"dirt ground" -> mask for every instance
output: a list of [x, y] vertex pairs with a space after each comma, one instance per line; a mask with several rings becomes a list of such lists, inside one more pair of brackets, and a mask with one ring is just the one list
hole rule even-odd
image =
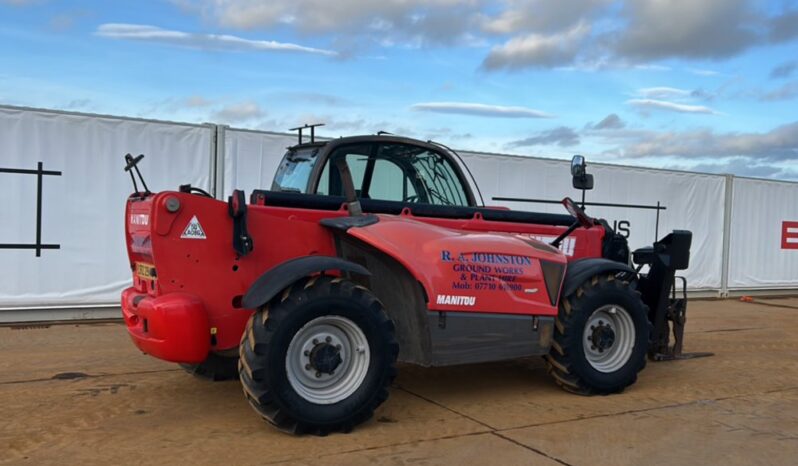
[[563, 393], [547, 375], [539, 359], [434, 369], [403, 366], [387, 401], [372, 420], [349, 434], [336, 434], [325, 437], [293, 437], [277, 432], [255, 415], [245, 401], [238, 382], [212, 383], [189, 376], [176, 366], [139, 354], [128, 340], [124, 327], [118, 323], [13, 327], [0, 328], [0, 464], [315, 464], [348, 464], [645, 465], [652, 464], [695, 465], [798, 465], [798, 297], [742, 303], [737, 301], [695, 301], [690, 304], [686, 351], [715, 351], [715, 357], [678, 362], [648, 363], [637, 384], [618, 396], [582, 397]]

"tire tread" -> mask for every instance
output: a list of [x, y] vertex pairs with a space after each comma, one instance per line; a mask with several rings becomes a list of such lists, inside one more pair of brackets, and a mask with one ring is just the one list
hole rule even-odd
[[608, 389], [592, 386], [574, 370], [573, 359], [576, 345], [574, 339], [582, 339], [582, 331], [575, 322], [583, 311], [585, 301], [600, 294], [612, 289], [626, 291], [639, 300], [645, 315], [649, 336], [651, 335], [652, 326], [648, 321], [648, 308], [640, 299], [640, 292], [631, 287], [628, 281], [618, 280], [612, 275], [596, 275], [578, 287], [575, 293], [567, 297], [563, 297], [560, 304], [560, 311], [555, 321], [555, 326], [551, 351], [544, 358], [549, 372], [554, 378], [556, 383], [569, 392], [585, 395], [605, 395], [619, 392], [636, 381], [637, 375], [646, 365], [645, 351], [636, 359], [634, 373], [630, 383]]
[[[284, 292], [262, 309], [253, 314], [248, 324], [249, 331], [244, 334], [240, 348], [239, 375], [246, 398], [251, 406], [260, 416], [280, 430], [292, 434], [305, 434], [326, 435], [333, 432], [349, 432], [357, 425], [371, 418], [375, 409], [388, 398], [388, 387], [394, 380], [397, 373], [395, 363], [400, 349], [394, 337], [394, 327], [377, 298], [367, 289], [341, 277], [317, 276], [299, 281], [286, 288]], [[385, 370], [386, 376], [382, 385], [371, 399], [369, 404], [349, 418], [335, 424], [319, 425], [296, 420], [278, 405], [264, 376], [266, 369], [260, 361], [268, 360], [271, 342], [280, 323], [291, 309], [310, 300], [325, 296], [333, 296], [356, 300], [363, 304], [377, 320], [377, 326], [385, 330], [390, 337], [388, 343], [390, 364]]]

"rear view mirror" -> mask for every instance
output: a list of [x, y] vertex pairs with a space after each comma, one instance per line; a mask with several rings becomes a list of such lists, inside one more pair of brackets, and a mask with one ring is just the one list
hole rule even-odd
[[575, 189], [586, 190], [592, 190], [594, 186], [593, 183], [593, 175], [589, 174], [584, 174], [581, 176], [577, 176], [573, 177], [573, 180], [572, 184]]
[[571, 173], [573, 177], [581, 176], [585, 174], [586, 165], [585, 158], [580, 155], [574, 155], [571, 162]]
[[573, 179], [572, 184], [575, 189], [585, 190], [589, 190], [593, 189], [593, 176], [586, 173], [586, 165], [585, 158], [579, 154], [572, 157], [571, 168], [571, 172]]

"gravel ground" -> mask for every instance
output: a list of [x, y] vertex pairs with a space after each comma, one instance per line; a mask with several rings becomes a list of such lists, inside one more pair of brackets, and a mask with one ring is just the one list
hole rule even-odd
[[432, 369], [403, 366], [388, 399], [372, 420], [349, 434], [336, 434], [325, 437], [293, 437], [277, 432], [257, 417], [244, 400], [238, 381], [213, 383], [189, 376], [176, 366], [139, 354], [118, 323], [0, 327], [0, 464], [314, 464], [354, 464], [641, 465], [655, 464], [798, 465], [798, 297], [741, 303], [733, 300], [690, 303], [686, 351], [715, 351], [715, 357], [676, 362], [648, 363], [637, 384], [618, 396], [584, 397], [566, 394], [551, 381], [539, 359]]

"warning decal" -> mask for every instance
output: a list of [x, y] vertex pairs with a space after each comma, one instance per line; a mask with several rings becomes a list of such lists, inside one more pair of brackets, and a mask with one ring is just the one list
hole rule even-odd
[[206, 239], [206, 235], [199, 222], [196, 216], [193, 216], [181, 235], [181, 238], [188, 239]]

